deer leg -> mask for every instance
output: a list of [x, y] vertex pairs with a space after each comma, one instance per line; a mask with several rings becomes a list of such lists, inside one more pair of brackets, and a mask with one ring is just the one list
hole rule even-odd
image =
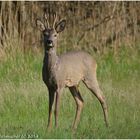
[[51, 90], [49, 90], [49, 110], [48, 123], [48, 128], [49, 130], [52, 126], [52, 108], [54, 101], [55, 92]]
[[58, 116], [60, 104], [60, 98], [62, 91], [62, 89], [60, 89], [56, 91], [56, 95], [55, 108], [54, 115], [55, 113], [55, 125], [57, 129], [58, 126]]
[[75, 118], [73, 125], [73, 129], [76, 129], [78, 124], [80, 120], [80, 117], [83, 106], [83, 102], [84, 102], [77, 87], [69, 87], [70, 91], [71, 91], [72, 95], [74, 98], [77, 106]]
[[106, 126], [108, 126], [108, 114], [107, 105], [105, 99], [106, 98], [102, 95], [102, 91], [100, 89], [96, 78], [93, 78], [92, 81], [90, 77], [89, 79], [85, 80], [84, 82], [87, 87], [97, 98], [99, 100], [103, 110], [104, 116], [104, 118]]

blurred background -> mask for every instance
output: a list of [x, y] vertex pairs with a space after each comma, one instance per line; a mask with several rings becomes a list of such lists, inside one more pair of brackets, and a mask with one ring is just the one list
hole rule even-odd
[[63, 46], [63, 52], [72, 49], [84, 49], [88, 51], [94, 51], [100, 53], [105, 53], [107, 48], [113, 49], [115, 55], [118, 51], [119, 47], [126, 46], [130, 47], [134, 47], [139, 41], [140, 31], [140, 2], [134, 2], [130, 1], [128, 2], [124, 1], [116, 2], [101, 2], [91, 1], [87, 2], [77, 1], [72, 2], [62, 1], [55, 2], [51, 1], [44, 2], [34, 1], [29, 1], [31, 2], [25, 1], [9, 1], [11, 2], [5, 1], [1, 1], [0, 4], [0, 52], [3, 52], [3, 47], [7, 45], [7, 43], [17, 41], [20, 45], [17, 47], [23, 47], [24, 52], [30, 49], [34, 49], [41, 46], [42, 41], [40, 38], [40, 33], [36, 27], [35, 23], [35, 19], [39, 17], [43, 19], [44, 11], [45, 11], [49, 14], [56, 12], [59, 18], [66, 18], [67, 22], [66, 30], [62, 34], [59, 44]]

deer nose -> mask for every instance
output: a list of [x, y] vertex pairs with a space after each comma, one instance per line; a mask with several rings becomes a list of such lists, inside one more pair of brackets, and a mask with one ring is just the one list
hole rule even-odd
[[50, 44], [52, 43], [52, 40], [47, 40], [47, 43]]

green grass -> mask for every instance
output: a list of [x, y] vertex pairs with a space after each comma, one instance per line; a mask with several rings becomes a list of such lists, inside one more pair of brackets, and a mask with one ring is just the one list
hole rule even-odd
[[7, 58], [0, 62], [0, 138], [140, 138], [140, 86], [139, 88], [140, 80], [140, 54], [139, 50], [128, 49], [124, 47], [124, 49], [120, 49], [119, 55], [115, 56], [113, 54], [111, 51], [101, 56], [95, 55], [96, 59], [98, 63], [98, 67], [97, 71], [99, 82], [107, 101], [109, 109], [109, 117], [110, 127], [106, 128], [104, 123], [102, 110], [100, 105], [98, 101], [82, 83], [80, 86], [80, 90], [85, 102], [83, 111], [81, 117], [80, 123], [76, 132], [72, 132], [71, 127], [75, 114], [75, 103], [68, 89], [64, 89], [63, 95], [61, 99], [61, 104], [59, 118], [59, 128], [55, 130], [54, 123], [54, 116], [53, 119], [53, 127], [52, 131], [48, 132], [47, 129], [48, 107], [48, 94], [47, 89], [45, 85], [42, 80], [41, 73], [42, 62], [43, 56], [41, 53], [35, 54], [30, 52], [24, 55], [19, 51], [10, 54], [5, 57]]

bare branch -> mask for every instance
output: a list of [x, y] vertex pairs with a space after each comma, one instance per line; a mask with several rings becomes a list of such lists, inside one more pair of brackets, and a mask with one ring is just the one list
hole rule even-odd
[[107, 16], [97, 24], [93, 25], [93, 26], [86, 29], [83, 34], [82, 34], [77, 42], [78, 45], [79, 43], [84, 37], [86, 32], [92, 30], [93, 30], [98, 27], [102, 24], [107, 22], [114, 18], [114, 15], [110, 15], [112, 16]]

